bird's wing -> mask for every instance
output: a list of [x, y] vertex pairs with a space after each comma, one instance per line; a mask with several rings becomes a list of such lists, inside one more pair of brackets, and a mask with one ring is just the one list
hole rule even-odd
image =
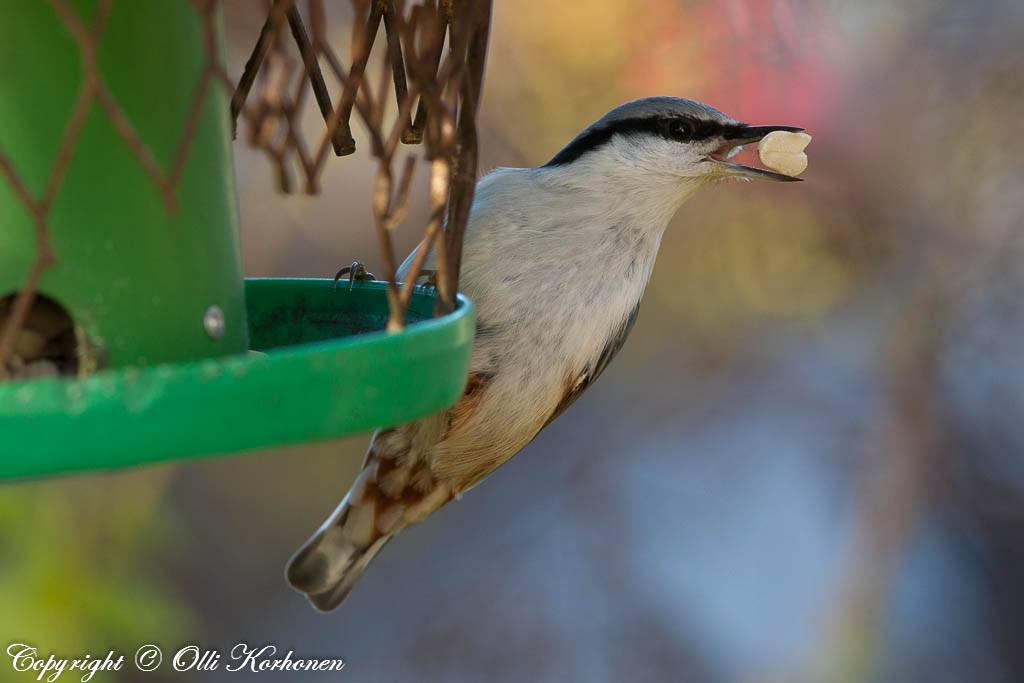
[[638, 302], [619, 328], [609, 339], [596, 361], [586, 366], [582, 372], [567, 378], [564, 396], [543, 426], [546, 427], [564, 412], [602, 373], [623, 346], [634, 325], [639, 312], [640, 302]]
[[446, 412], [444, 437], [435, 445], [432, 453], [431, 472], [441, 480], [449, 482], [456, 496], [469, 489], [522, 449], [544, 428], [569, 407], [601, 374], [624, 344], [635, 323], [639, 308], [639, 301], [608, 341], [596, 359], [581, 371], [566, 378], [563, 395], [552, 410], [546, 420], [541, 412], [538, 420], [502, 425], [503, 412], [508, 410], [489, 395], [496, 377], [471, 375], [466, 392], [460, 400]]
[[[398, 268], [396, 278], [400, 282], [404, 282], [412, 265], [412, 263], [419, 251], [425, 247], [421, 241], [410, 253]], [[433, 245], [429, 246], [429, 252], [421, 268], [432, 270], [436, 268], [435, 261], [435, 257]]]

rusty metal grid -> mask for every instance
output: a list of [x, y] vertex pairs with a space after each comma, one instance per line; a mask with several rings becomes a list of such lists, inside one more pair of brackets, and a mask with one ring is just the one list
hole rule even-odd
[[[6, 361], [31, 308], [42, 274], [58, 260], [49, 239], [49, 214], [92, 104], [99, 106], [159, 192], [169, 213], [176, 211], [176, 193], [207, 92], [218, 85], [231, 91], [231, 116], [248, 144], [263, 151], [275, 170], [280, 191], [294, 191], [293, 169], [299, 169], [304, 192], [315, 194], [328, 156], [352, 154], [356, 144], [349, 125], [354, 111], [369, 131], [369, 150], [377, 165], [372, 201], [374, 222], [388, 286], [389, 331], [401, 330], [405, 324], [405, 312], [429, 249], [420, 249], [404, 283], [398, 283], [391, 233], [405, 218], [411, 182], [420, 160], [411, 152], [399, 160], [399, 144], [421, 144], [429, 172], [430, 213], [423, 232], [423, 244], [435, 246], [439, 313], [452, 310], [457, 289], [462, 240], [475, 184], [477, 160], [476, 114], [481, 92], [491, 13], [491, 0], [350, 0], [356, 16], [347, 66], [327, 39], [324, 0], [273, 0], [246, 66], [238, 81], [230, 77], [218, 47], [219, 0], [187, 0], [200, 19], [205, 45], [205, 60], [170, 168], [165, 172], [103, 80], [96, 57], [114, 0], [100, 0], [92, 20], [84, 21], [65, 0], [48, 0], [78, 46], [84, 79], [61, 137], [60, 147], [41, 196], [34, 197], [4, 152], [0, 130], [0, 175], [29, 213], [35, 229], [36, 258], [0, 330], [0, 380], [10, 376]], [[318, 139], [307, 140], [298, 123], [311, 92], [326, 125]], [[363, 77], [383, 22], [385, 39], [376, 52], [386, 65], [376, 84]], [[342, 86], [333, 101], [322, 72], [325, 67]], [[386, 102], [394, 93], [398, 115], [388, 118]], [[292, 69], [291, 46], [301, 55], [301, 69]]]

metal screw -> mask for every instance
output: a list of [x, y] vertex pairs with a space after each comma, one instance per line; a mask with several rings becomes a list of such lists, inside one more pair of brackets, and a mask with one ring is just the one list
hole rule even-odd
[[225, 320], [222, 310], [217, 305], [212, 305], [206, 309], [204, 314], [203, 323], [205, 330], [212, 339], [219, 339], [223, 337], [225, 330]]

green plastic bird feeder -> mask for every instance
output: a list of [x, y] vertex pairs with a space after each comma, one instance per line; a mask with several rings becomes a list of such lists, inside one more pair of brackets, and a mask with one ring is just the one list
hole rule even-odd
[[[106, 468], [328, 438], [398, 423], [443, 409], [459, 398], [465, 383], [474, 330], [473, 303], [461, 297], [454, 313], [432, 319], [434, 298], [421, 288], [412, 298], [407, 328], [395, 334], [383, 332], [388, 315], [385, 283], [363, 282], [335, 288], [330, 280], [242, 279], [228, 92], [212, 81], [201, 99], [194, 97], [207, 60], [202, 20], [190, 3], [177, 0], [114, 3], [107, 17], [98, 17], [96, 2], [49, 3], [0, 0], [0, 160], [6, 164], [0, 179], [0, 323], [29, 278], [37, 258], [36, 225], [44, 217], [55, 262], [43, 270], [36, 287], [48, 325], [67, 327], [76, 345], [78, 375], [0, 381], [0, 479]], [[67, 162], [50, 205], [43, 206], [55, 171], [67, 154]], [[100, 82], [89, 83], [90, 58]], [[76, 120], [76, 107], [89, 110]]]

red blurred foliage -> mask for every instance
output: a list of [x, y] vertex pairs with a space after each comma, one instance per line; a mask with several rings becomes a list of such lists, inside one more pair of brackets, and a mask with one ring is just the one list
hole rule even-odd
[[[795, 123], [811, 129], [826, 121], [836, 102], [837, 85], [845, 82], [841, 61], [833, 58], [843, 42], [831, 16], [819, 8], [809, 7], [798, 0], [755, 1], [751, 0], [701, 1], [682, 6], [677, 0], [651, 0], [648, 8], [652, 26], [650, 37], [635, 49], [623, 65], [622, 79], [632, 96], [640, 97], [655, 94], [686, 96], [703, 101], [746, 121], [756, 123]], [[663, 92], [667, 85], [676, 91]]]

